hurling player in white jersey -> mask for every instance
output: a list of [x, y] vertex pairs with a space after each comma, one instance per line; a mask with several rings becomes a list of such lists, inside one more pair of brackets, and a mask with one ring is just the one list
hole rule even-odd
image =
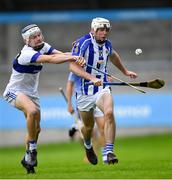
[[[108, 86], [103, 85], [98, 87], [93, 85], [88, 85], [84, 83], [90, 81], [88, 80], [81, 78], [80, 83], [80, 87], [78, 87], [77, 100], [77, 106], [80, 112], [80, 114], [84, 123], [84, 127], [82, 128], [82, 132], [84, 139], [84, 145], [86, 152], [87, 157], [90, 162], [95, 165], [98, 161], [93, 149], [91, 139], [92, 132], [94, 125], [94, 119], [93, 112], [96, 105], [104, 113], [105, 125], [104, 129], [106, 148], [105, 146], [106, 151], [107, 159], [108, 164], [118, 163], [118, 160], [114, 152], [114, 145], [116, 129], [115, 120], [113, 110], [114, 109], [112, 96]], [[107, 72], [107, 65], [109, 59], [123, 74], [132, 78], [136, 78], [137, 74], [134, 72], [128, 70], [122, 63], [120, 57], [116, 51], [112, 48], [112, 44], [107, 38], [111, 28], [109, 20], [102, 18], [93, 18], [91, 25], [91, 32], [82, 37], [77, 40], [74, 45], [72, 52], [73, 55], [77, 55], [85, 58], [86, 63], [102, 71]], [[108, 81], [107, 76], [100, 73], [88, 66], [86, 66], [85, 69], [87, 72], [95, 76], [105, 82]], [[75, 70], [72, 72], [77, 73]]]
[[23, 112], [25, 116], [26, 120], [27, 127], [26, 146], [26, 153], [24, 157], [21, 162], [26, 169], [28, 173], [35, 173], [34, 167], [37, 166], [37, 144], [38, 136], [40, 132], [40, 110], [38, 94], [38, 90], [39, 74], [41, 70], [44, 63], [48, 63], [57, 64], [61, 63], [68, 62], [72, 63], [72, 67], [69, 68], [72, 70], [72, 68], [78, 69], [78, 75], [79, 75], [94, 82], [94, 84], [99, 85], [101, 84], [101, 81], [83, 70], [81, 66], [85, 64], [84, 58], [77, 56], [72, 56], [71, 53], [63, 53], [55, 49], [45, 42], [41, 31], [39, 27], [35, 24], [31, 24], [22, 29], [22, 35], [25, 45], [17, 56], [14, 58], [12, 72], [10, 80], [5, 90], [3, 95], [5, 100], [15, 107]]

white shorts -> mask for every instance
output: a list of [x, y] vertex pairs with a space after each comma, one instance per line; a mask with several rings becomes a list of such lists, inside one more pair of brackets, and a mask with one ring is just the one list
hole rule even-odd
[[94, 117], [103, 117], [104, 115], [102, 111], [96, 106], [96, 108], [94, 110]]
[[91, 111], [89, 110], [94, 109], [96, 108], [96, 104], [99, 99], [100, 99], [103, 94], [108, 93], [110, 94], [111, 93], [109, 88], [107, 88], [109, 87], [105, 88], [93, 95], [77, 95], [77, 101], [76, 99], [78, 109], [81, 111]]
[[[20, 92], [14, 92], [16, 93], [9, 91], [8, 91], [3, 94], [3, 98], [10, 104], [15, 107], [15, 105], [17, 94]], [[39, 99], [38, 97], [34, 97], [27, 95], [36, 105], [40, 110], [40, 106]]]

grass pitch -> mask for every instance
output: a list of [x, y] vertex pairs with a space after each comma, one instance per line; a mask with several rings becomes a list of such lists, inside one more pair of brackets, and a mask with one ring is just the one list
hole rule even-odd
[[23, 157], [24, 151], [24, 147], [0, 148], [0, 178], [3, 179], [11, 178], [22, 179], [90, 179], [135, 179], [139, 178], [146, 179], [157, 179], [172, 178], [172, 134], [165, 134], [161, 135], [145, 136], [138, 137], [117, 138], [116, 143], [116, 153], [119, 159], [119, 163], [115, 165], [106, 165], [102, 163], [101, 159], [101, 155], [99, 153], [99, 163], [95, 166], [90, 164], [84, 163], [83, 159], [84, 155], [84, 151], [79, 142], [73, 142], [57, 144], [41, 145], [38, 146], [38, 166], [36, 169], [36, 174], [29, 174], [27, 175], [20, 163], [21, 158]]

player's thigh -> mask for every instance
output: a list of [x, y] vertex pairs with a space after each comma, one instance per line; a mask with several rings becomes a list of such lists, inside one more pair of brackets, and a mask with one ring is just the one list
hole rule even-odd
[[92, 109], [89, 111], [80, 111], [80, 114], [82, 119], [85, 126], [93, 127], [94, 125], [94, 119], [93, 114], [93, 110]]
[[99, 109], [105, 114], [105, 112], [109, 111], [113, 111], [113, 102], [112, 95], [109, 93], [105, 93], [97, 100], [96, 104]]
[[22, 93], [18, 93], [16, 98], [15, 107], [21, 110], [26, 114], [29, 112], [34, 111], [40, 112], [39, 111], [37, 107], [33, 101], [26, 95]]

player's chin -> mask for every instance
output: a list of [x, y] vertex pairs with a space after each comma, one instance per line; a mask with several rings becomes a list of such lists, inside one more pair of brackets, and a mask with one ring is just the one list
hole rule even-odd
[[101, 40], [101, 41], [105, 41], [107, 38], [106, 37], [102, 37]]
[[105, 42], [106, 38], [102, 38], [96, 41], [99, 43], [102, 44]]

